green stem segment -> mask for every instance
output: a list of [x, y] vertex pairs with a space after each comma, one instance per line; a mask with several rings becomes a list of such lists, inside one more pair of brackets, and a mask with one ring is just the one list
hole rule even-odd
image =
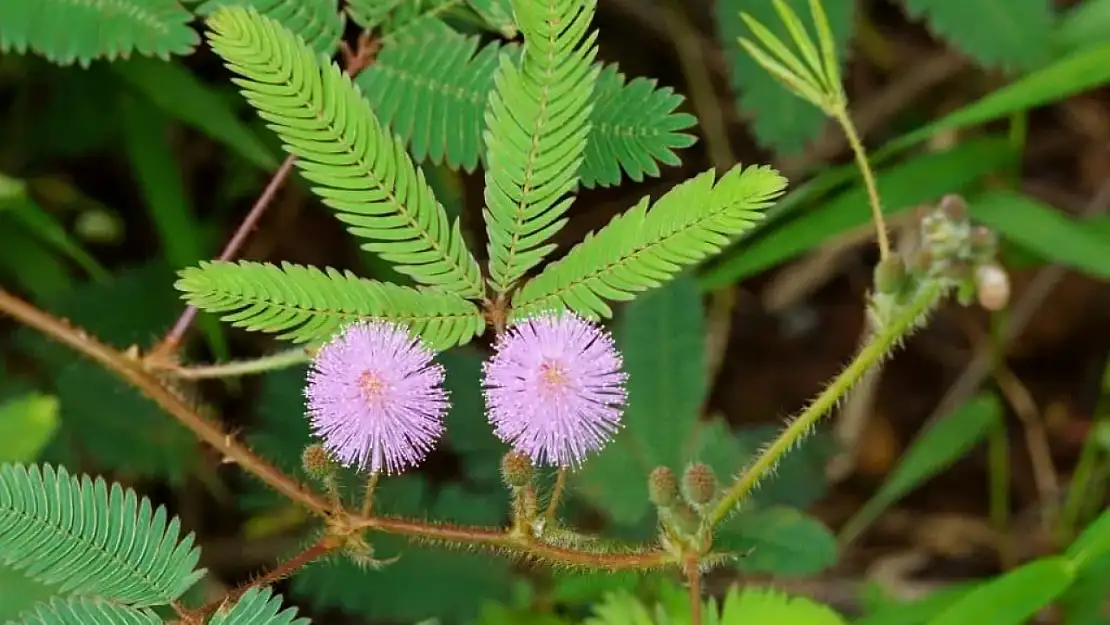
[[833, 114], [834, 118], [842, 128], [855, 157], [857, 165], [861, 173], [868, 196], [872, 214], [872, 218], [876, 228], [878, 245], [880, 253], [880, 260], [887, 260], [890, 256], [891, 250], [876, 181], [864, 148], [862, 142], [846, 108], [843, 108]]
[[935, 282], [929, 282], [922, 286], [891, 324], [881, 329], [853, 360], [821, 393], [801, 414], [796, 417], [726, 491], [708, 517], [711, 526], [718, 526], [731, 512], [777, 464], [786, 453], [804, 439], [821, 417], [831, 410], [863, 376], [866, 372], [884, 360], [918, 324], [920, 317], [930, 311], [938, 302], [943, 294], [943, 286]]

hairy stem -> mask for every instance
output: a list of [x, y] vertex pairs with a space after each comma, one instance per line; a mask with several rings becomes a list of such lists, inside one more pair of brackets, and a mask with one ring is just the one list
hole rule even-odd
[[745, 498], [768, 472], [772, 470], [783, 456], [805, 438], [822, 416], [829, 412], [870, 369], [884, 360], [918, 324], [920, 317], [930, 311], [938, 302], [943, 291], [941, 285], [931, 282], [923, 285], [892, 323], [878, 331], [868, 343], [861, 349], [853, 360], [783, 431], [736, 480], [726, 491], [708, 518], [711, 526], [716, 526], [726, 518], [741, 500]]
[[0, 310], [26, 325], [71, 348], [102, 366], [133, 386], [190, 430], [202, 441], [288, 499], [302, 506], [318, 516], [334, 518], [336, 522], [353, 530], [368, 529], [418, 540], [435, 541], [457, 545], [478, 545], [550, 563], [612, 570], [659, 568], [676, 562], [671, 554], [656, 550], [631, 550], [611, 552], [584, 551], [547, 544], [516, 536], [500, 528], [452, 526], [400, 518], [366, 516], [342, 509], [336, 510], [329, 499], [290, 477], [222, 430], [218, 424], [201, 415], [177, 394], [165, 387], [156, 374], [148, 371], [138, 359], [117, 351], [82, 330], [69, 325], [0, 288]]
[[869, 200], [880, 253], [880, 260], [887, 260], [891, 253], [889, 240], [875, 178], [864, 147], [853, 122], [846, 109], [842, 108], [832, 116], [843, 129], [862, 176]]
[[372, 514], [373, 505], [376, 489], [380, 476], [380, 472], [373, 472], [366, 482], [361, 512], [361, 516], [368, 517]]
[[269, 586], [291, 575], [315, 560], [338, 548], [341, 544], [341, 540], [331, 535], [325, 535], [310, 546], [277, 565], [262, 575], [228, 593], [224, 598], [210, 603], [201, 608], [199, 612], [202, 619], [206, 618], [218, 610], [221, 606], [233, 604], [252, 588]]
[[298, 347], [253, 359], [208, 365], [188, 366], [169, 365], [162, 369], [162, 363], [148, 363], [152, 368], [161, 369], [162, 373], [175, 378], [192, 380], [222, 378], [231, 378], [268, 372], [289, 367], [308, 361], [311, 357], [307, 348]]

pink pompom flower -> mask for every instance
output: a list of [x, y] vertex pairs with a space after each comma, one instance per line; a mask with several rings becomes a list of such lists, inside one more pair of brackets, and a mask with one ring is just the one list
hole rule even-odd
[[402, 326], [383, 321], [353, 323], [319, 349], [308, 375], [306, 394], [311, 429], [341, 464], [375, 472], [397, 473], [421, 463], [443, 432], [443, 419], [449, 407], [447, 392], [442, 388], [444, 368], [433, 361], [434, 353]]
[[627, 396], [621, 357], [610, 334], [599, 326], [571, 313], [541, 315], [515, 324], [497, 340], [494, 356], [485, 363], [483, 384], [489, 418], [497, 436], [536, 464], [575, 468], [581, 465], [588, 454], [602, 448], [619, 428]]

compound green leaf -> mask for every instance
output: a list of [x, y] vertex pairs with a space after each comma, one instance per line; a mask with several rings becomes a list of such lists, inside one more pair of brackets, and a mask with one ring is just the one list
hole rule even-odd
[[274, 595], [270, 587], [260, 588], [256, 587], [250, 589], [232, 605], [223, 607], [216, 612], [209, 621], [209, 625], [308, 625], [312, 622], [306, 618], [296, 618], [298, 610], [292, 607], [281, 612], [282, 600], [281, 595]]
[[138, 609], [116, 603], [100, 598], [76, 596], [57, 598], [42, 604], [18, 621], [13, 621], [8, 625], [159, 625], [163, 622], [154, 612], [146, 608]]
[[250, 6], [260, 13], [276, 20], [307, 43], [312, 48], [319, 53], [330, 55], [336, 51], [345, 27], [345, 16], [339, 9], [338, 0], [206, 0], [194, 9], [197, 14], [204, 17], [210, 16], [222, 7], [231, 5]]

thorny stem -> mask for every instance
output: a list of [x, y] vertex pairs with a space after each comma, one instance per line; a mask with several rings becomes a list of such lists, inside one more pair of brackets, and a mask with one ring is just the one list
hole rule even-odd
[[893, 321], [874, 335], [871, 341], [861, 349], [851, 363], [825, 387], [823, 391], [783, 431], [736, 480], [726, 491], [707, 519], [712, 527], [720, 524], [753, 489], [768, 472], [772, 471], [783, 455], [805, 438], [815, 424], [841, 400], [864, 374], [887, 357], [915, 327], [920, 317], [928, 312], [938, 301], [942, 294], [942, 287], [934, 281], [924, 285]]
[[[292, 172], [296, 157], [290, 153], [281, 164], [221, 252], [217, 260], [226, 262], [237, 255], [245, 242], [247, 237], [256, 227], [261, 218], [276, 196], [278, 191]], [[147, 357], [150, 362], [168, 362], [176, 350], [199, 310], [191, 305], [186, 307], [169, 332]], [[341, 48], [346, 73], [352, 78], [372, 64], [379, 46], [368, 31], [359, 36], [357, 49], [353, 51], [345, 43]]]
[[875, 178], [862, 143], [846, 108], [842, 107], [833, 113], [833, 117], [843, 129], [863, 179], [868, 196], [876, 232], [881, 261], [887, 260], [891, 254], [888, 234], [883, 215]]
[[338, 548], [342, 543], [341, 539], [332, 535], [324, 535], [312, 545], [277, 565], [262, 575], [228, 593], [224, 598], [211, 602], [198, 610], [201, 621], [215, 612], [222, 606], [234, 603], [252, 588], [269, 586], [291, 575], [315, 560]]
[[566, 487], [567, 477], [567, 471], [566, 467], [560, 467], [557, 472], [556, 479], [545, 513], [545, 521], [549, 524], [555, 520], [559, 504]]
[[228, 460], [236, 464], [288, 499], [320, 517], [327, 517], [351, 530], [371, 530], [413, 538], [462, 545], [482, 545], [518, 555], [561, 564], [612, 570], [657, 568], [674, 563], [674, 557], [666, 552], [654, 550], [611, 552], [584, 551], [552, 545], [514, 536], [502, 528], [442, 525], [408, 519], [387, 517], [367, 517], [344, 509], [336, 510], [326, 497], [299, 483], [223, 431], [218, 424], [203, 416], [145, 367], [140, 359], [120, 352], [0, 288], [0, 310], [26, 325], [71, 348], [99, 364], [136, 388]]

